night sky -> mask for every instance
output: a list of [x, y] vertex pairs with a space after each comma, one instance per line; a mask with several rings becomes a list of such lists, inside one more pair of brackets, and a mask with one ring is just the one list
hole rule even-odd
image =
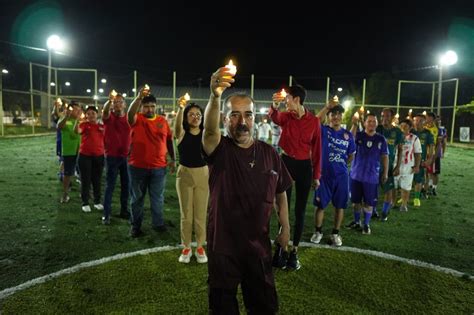
[[[436, 64], [438, 54], [448, 49], [461, 50], [459, 63], [451, 70], [472, 76], [474, 44], [466, 42], [455, 28], [467, 24], [474, 41], [474, 1], [422, 1], [398, 2], [380, 1], [368, 4], [361, 1], [330, 1], [323, 4], [316, 2], [314, 9], [292, 0], [285, 5], [265, 4], [263, 9], [254, 9], [252, 3], [238, 2], [222, 2], [216, 7], [202, 0], [189, 4], [183, 1], [156, 1], [154, 5], [140, 1], [0, 1], [0, 57], [6, 60], [33, 59], [45, 63], [46, 53], [20, 49], [4, 42], [10, 42], [45, 48], [46, 37], [53, 32], [69, 40], [68, 56], [54, 58], [61, 65], [88, 66], [112, 72], [136, 70], [165, 75], [174, 70], [192, 77], [206, 76], [232, 58], [237, 64], [240, 75], [258, 74], [262, 76], [315, 76], [324, 77], [328, 75], [353, 76], [365, 75], [378, 71], [411, 73], [415, 69]], [[437, 75], [433, 71], [427, 75]]]

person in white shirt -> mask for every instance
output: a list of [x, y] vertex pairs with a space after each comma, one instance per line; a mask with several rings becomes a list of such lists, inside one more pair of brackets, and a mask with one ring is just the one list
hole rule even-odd
[[272, 122], [269, 124], [271, 125], [272, 141], [272, 146], [276, 149], [279, 154], [280, 152], [279, 143], [281, 132], [281, 127], [278, 125]]
[[404, 140], [402, 144], [402, 152], [400, 166], [398, 174], [394, 173], [395, 187], [401, 189], [402, 202], [400, 207], [400, 211], [408, 211], [407, 206], [414, 175], [419, 172], [419, 168], [420, 166], [422, 149], [420, 140], [417, 136], [410, 132], [412, 128], [412, 123], [410, 119], [401, 120], [400, 127], [404, 135]]
[[271, 127], [270, 126], [267, 122], [267, 119], [263, 119], [263, 121], [258, 124], [258, 129], [257, 127], [258, 133], [258, 138], [260, 141], [267, 142], [270, 136]]

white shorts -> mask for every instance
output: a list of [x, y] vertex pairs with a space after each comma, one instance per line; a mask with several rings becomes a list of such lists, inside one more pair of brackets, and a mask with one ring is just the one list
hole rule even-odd
[[410, 191], [412, 187], [413, 180], [414, 174], [412, 173], [413, 174], [408, 174], [396, 176], [395, 175], [394, 180], [395, 188], [400, 188], [406, 191]]

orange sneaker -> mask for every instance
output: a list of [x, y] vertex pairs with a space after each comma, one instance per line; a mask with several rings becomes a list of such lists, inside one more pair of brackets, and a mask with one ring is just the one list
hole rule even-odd
[[178, 260], [181, 263], [189, 263], [192, 255], [192, 251], [190, 247], [185, 247], [182, 251], [180, 256]]
[[207, 263], [208, 259], [205, 251], [203, 247], [198, 247], [200, 248], [197, 248], [195, 253], [196, 257], [198, 263]]

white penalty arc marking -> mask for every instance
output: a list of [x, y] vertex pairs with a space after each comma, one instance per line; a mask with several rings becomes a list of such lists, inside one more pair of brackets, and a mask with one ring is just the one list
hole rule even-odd
[[[20, 291], [24, 290], [36, 285], [41, 284], [64, 275], [74, 273], [83, 269], [96, 266], [113, 261], [124, 259], [140, 255], [146, 255], [158, 252], [175, 250], [181, 248], [181, 246], [163, 246], [127, 253], [120, 254], [91, 261], [82, 263], [47, 275], [30, 280], [17, 286], [5, 289], [0, 292], [0, 300], [1, 300]], [[381, 252], [350, 247], [335, 247], [327, 245], [322, 245], [304, 242], [300, 242], [300, 247], [320, 248], [344, 251], [365, 254], [385, 259], [403, 262], [411, 265], [430, 269], [457, 277], [466, 277], [470, 280], [474, 280], [474, 276], [468, 275], [453, 269], [447, 268], [417, 260], [409, 259]]]

